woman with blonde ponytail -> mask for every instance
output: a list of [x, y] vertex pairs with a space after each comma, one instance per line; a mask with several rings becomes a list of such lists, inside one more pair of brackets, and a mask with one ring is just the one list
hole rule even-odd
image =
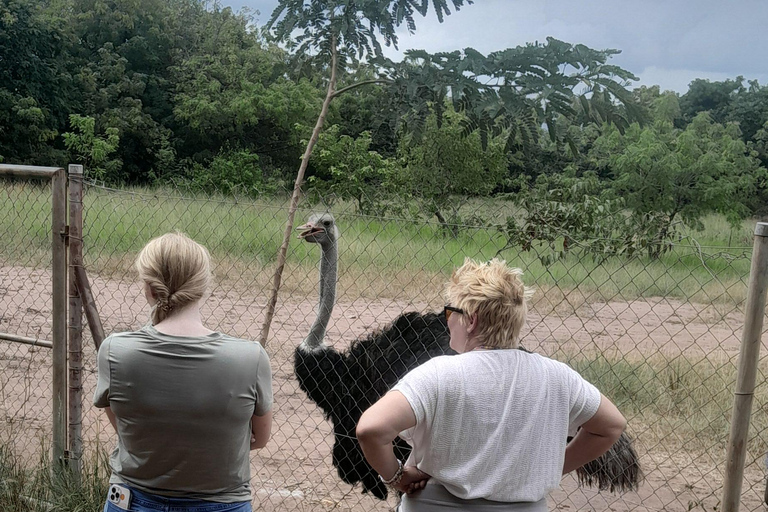
[[200, 309], [210, 291], [212, 279], [209, 254], [206, 248], [181, 233], [170, 233], [151, 240], [136, 259], [136, 268], [148, 303], [151, 307], [151, 324], [137, 331], [114, 334], [103, 341], [98, 354], [98, 382], [93, 404], [104, 409], [118, 436], [118, 443], [110, 458], [112, 473], [104, 512], [169, 510], [203, 512], [251, 512], [250, 465], [249, 450], [265, 447], [270, 435], [272, 420], [271, 370], [267, 354], [259, 343], [235, 338], [208, 328], [203, 324]]

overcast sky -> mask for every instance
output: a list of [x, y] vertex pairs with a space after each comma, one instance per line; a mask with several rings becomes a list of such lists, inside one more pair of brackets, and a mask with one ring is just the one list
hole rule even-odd
[[[485, 54], [552, 36], [570, 43], [581, 43], [596, 49], [614, 48], [623, 51], [610, 61], [627, 69], [641, 79], [637, 84], [654, 85], [684, 93], [690, 81], [696, 78], [722, 80], [742, 75], [747, 79], [758, 79], [761, 84], [768, 84], [768, 0], [475, 0], [474, 4], [465, 7], [447, 17], [443, 24], [438, 23], [432, 10], [426, 18], [417, 18], [417, 31], [412, 36], [403, 31], [399, 44], [400, 50], [419, 48], [432, 52], [453, 50], [471, 47]], [[278, 0], [223, 0], [224, 4], [236, 9], [247, 7], [260, 11], [259, 23], [266, 23]], [[400, 53], [389, 49], [388, 56], [399, 60]]]

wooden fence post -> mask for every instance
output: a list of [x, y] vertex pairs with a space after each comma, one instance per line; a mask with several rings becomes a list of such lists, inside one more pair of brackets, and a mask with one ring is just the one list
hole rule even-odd
[[738, 512], [739, 508], [745, 462], [750, 417], [756, 378], [756, 373], [762, 334], [763, 321], [765, 313], [766, 293], [768, 286], [768, 223], [757, 223], [756, 227], [745, 313], [745, 321], [740, 349], [736, 386], [727, 454], [722, 504], [722, 512]]
[[69, 165], [69, 331], [69, 391], [68, 395], [69, 403], [69, 467], [75, 477], [79, 479], [82, 466], [83, 445], [82, 438], [82, 301], [77, 284], [76, 270], [83, 266], [82, 249], [82, 219], [83, 165]]

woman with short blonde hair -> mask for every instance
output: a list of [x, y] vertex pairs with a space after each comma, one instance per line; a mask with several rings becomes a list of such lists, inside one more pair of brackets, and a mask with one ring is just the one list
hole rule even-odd
[[269, 358], [260, 343], [232, 337], [208, 328], [203, 324], [200, 309], [210, 290], [212, 281], [210, 255], [205, 247], [181, 233], [169, 233], [151, 240], [140, 252], [135, 265], [151, 311], [151, 324], [136, 331], [112, 334], [100, 345], [98, 357], [98, 381], [93, 404], [104, 409], [118, 436], [118, 443], [110, 458], [112, 472], [105, 512], [170, 510], [204, 512], [251, 512], [251, 499], [249, 450], [264, 447], [270, 436], [272, 420], [272, 390]]
[[503, 260], [494, 259], [487, 263], [479, 263], [467, 258], [462, 266], [453, 273], [446, 287], [445, 296], [448, 303], [466, 313], [460, 316], [459, 322], [463, 323], [474, 314], [480, 320], [475, 336], [477, 343], [486, 348], [518, 348], [519, 338], [526, 321], [528, 300], [533, 296], [534, 290], [524, 285], [521, 278], [523, 274], [521, 269], [508, 267]]
[[[445, 315], [450, 333], [450, 345], [459, 355], [435, 357], [406, 374], [387, 394], [365, 412], [358, 423], [357, 436], [366, 458], [383, 482], [405, 494], [399, 508], [400, 512], [439, 512], [448, 509], [485, 512], [542, 512], [548, 510], [546, 496], [559, 485], [561, 476], [601, 456], [616, 442], [627, 423], [616, 407], [593, 386], [567, 365], [517, 348], [532, 291], [522, 283], [522, 271], [496, 259], [484, 264], [468, 259], [452, 275], [446, 287]], [[398, 435], [413, 447], [407, 462], [396, 459], [391, 443]], [[578, 433], [566, 447], [566, 437], [578, 429]]]

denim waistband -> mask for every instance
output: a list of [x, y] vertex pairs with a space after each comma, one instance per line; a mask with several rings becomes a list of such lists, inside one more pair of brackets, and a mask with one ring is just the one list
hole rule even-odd
[[127, 487], [131, 493], [131, 510], [135, 507], [141, 507], [145, 509], [161, 512], [209, 512], [250, 511], [250, 502], [225, 503], [196, 499], [167, 497], [153, 494], [138, 490], [132, 487], [122, 484], [123, 487]]

